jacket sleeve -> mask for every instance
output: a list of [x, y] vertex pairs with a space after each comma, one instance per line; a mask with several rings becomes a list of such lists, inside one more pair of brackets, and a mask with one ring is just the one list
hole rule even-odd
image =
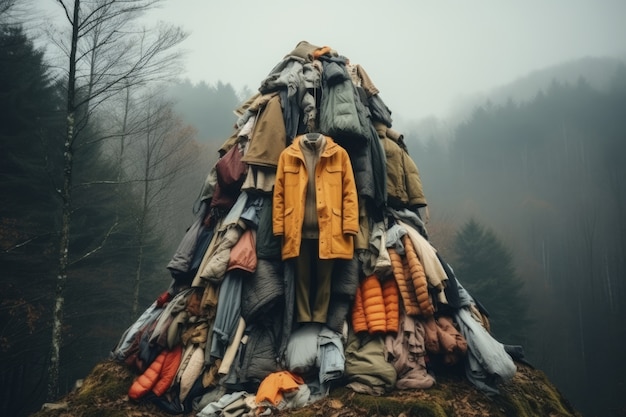
[[180, 344], [165, 355], [162, 368], [159, 379], [156, 382], [152, 390], [156, 396], [162, 396], [170, 386], [176, 374], [181, 361], [182, 353], [182, 345]]
[[362, 294], [360, 286], [358, 286], [356, 291], [355, 298], [352, 311], [352, 321], [353, 329], [355, 333], [366, 332], [368, 331], [367, 324], [364, 311]]
[[128, 396], [132, 399], [137, 400], [146, 394], [156, 383], [161, 373], [167, 351], [162, 351], [155, 359], [146, 370], [145, 372], [137, 377], [129, 389]]
[[344, 150], [343, 155], [343, 208], [343, 233], [347, 234], [356, 235], [359, 231], [359, 219], [358, 198], [353, 169], [348, 154]]
[[402, 155], [406, 185], [407, 189], [408, 203], [410, 207], [423, 207], [427, 205], [427, 202], [424, 193], [420, 175], [418, 168], [413, 159], [404, 151], [402, 151]]
[[284, 233], [284, 211], [285, 207], [284, 194], [285, 188], [284, 179], [284, 162], [285, 158], [283, 154], [281, 154], [278, 161], [276, 176], [273, 194], [272, 209], [272, 224], [273, 234], [276, 236], [282, 236]]

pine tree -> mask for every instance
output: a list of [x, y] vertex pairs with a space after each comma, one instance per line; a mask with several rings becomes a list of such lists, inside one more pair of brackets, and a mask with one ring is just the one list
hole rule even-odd
[[527, 328], [530, 324], [528, 316], [528, 303], [523, 292], [523, 283], [516, 271], [512, 254], [508, 248], [499, 239], [494, 232], [478, 223], [475, 219], [471, 219], [462, 227], [455, 237], [454, 250], [456, 257], [455, 272], [461, 284], [472, 296], [488, 310], [492, 333], [496, 338], [504, 343], [513, 344], [523, 344]]
[[52, 168], [60, 159], [60, 155], [51, 151], [57, 129], [63, 124], [56, 113], [60, 100], [48, 75], [42, 52], [37, 51], [20, 26], [2, 25], [0, 29], [0, 168], [0, 193], [2, 200], [0, 207], [0, 254], [2, 297], [0, 301], [0, 321], [2, 328], [0, 335], [0, 389], [3, 398], [0, 404], [0, 415], [21, 415], [40, 394], [45, 365], [41, 355], [32, 352], [45, 352], [48, 345], [48, 309], [53, 288], [50, 271], [54, 270], [57, 238], [55, 234], [55, 220], [61, 207], [54, 187], [59, 179]]

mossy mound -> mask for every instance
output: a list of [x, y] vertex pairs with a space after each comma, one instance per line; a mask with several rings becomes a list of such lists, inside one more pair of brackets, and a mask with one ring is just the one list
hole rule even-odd
[[[304, 408], [283, 411], [278, 415], [298, 417], [362, 417], [367, 416], [392, 417], [476, 417], [491, 416], [512, 417], [581, 417], [542, 372], [523, 364], [518, 364], [518, 371], [513, 379], [499, 387], [500, 395], [489, 397], [477, 389], [461, 374], [454, 372], [437, 374], [437, 384], [429, 390], [395, 391], [384, 396], [373, 396], [356, 393], [344, 387], [339, 387], [332, 390], [329, 396]], [[30, 417], [162, 417], [171, 416], [149, 403], [137, 403], [129, 400], [126, 393], [136, 375], [121, 363], [106, 361], [97, 365], [86, 379], [81, 387], [65, 397], [59, 409], [43, 409]], [[185, 417], [195, 415], [191, 413]]]

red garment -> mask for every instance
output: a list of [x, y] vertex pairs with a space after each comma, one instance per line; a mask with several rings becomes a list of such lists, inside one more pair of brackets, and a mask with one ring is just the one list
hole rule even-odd
[[257, 265], [256, 244], [256, 235], [253, 229], [246, 229], [239, 238], [230, 251], [229, 260], [227, 268], [227, 272], [233, 269], [240, 269], [252, 273], [256, 270]]
[[182, 346], [178, 345], [173, 350], [169, 351], [164, 350], [159, 354], [146, 370], [145, 372], [137, 377], [129, 389], [128, 396], [132, 399], [137, 400], [145, 395], [151, 390], [158, 396], [162, 395], [169, 387], [174, 378], [182, 356]]

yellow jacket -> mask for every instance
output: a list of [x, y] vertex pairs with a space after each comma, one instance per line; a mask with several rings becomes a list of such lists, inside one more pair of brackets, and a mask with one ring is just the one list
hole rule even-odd
[[[326, 145], [316, 166], [315, 178], [319, 232], [319, 259], [352, 259], [354, 251], [354, 236], [359, 232], [358, 199], [352, 166], [347, 152], [326, 135]], [[308, 175], [305, 165], [304, 156], [300, 148], [300, 137], [295, 137], [291, 145], [281, 152], [278, 163], [273, 196], [273, 234], [283, 238], [282, 249], [282, 260], [297, 257], [300, 252]]]

